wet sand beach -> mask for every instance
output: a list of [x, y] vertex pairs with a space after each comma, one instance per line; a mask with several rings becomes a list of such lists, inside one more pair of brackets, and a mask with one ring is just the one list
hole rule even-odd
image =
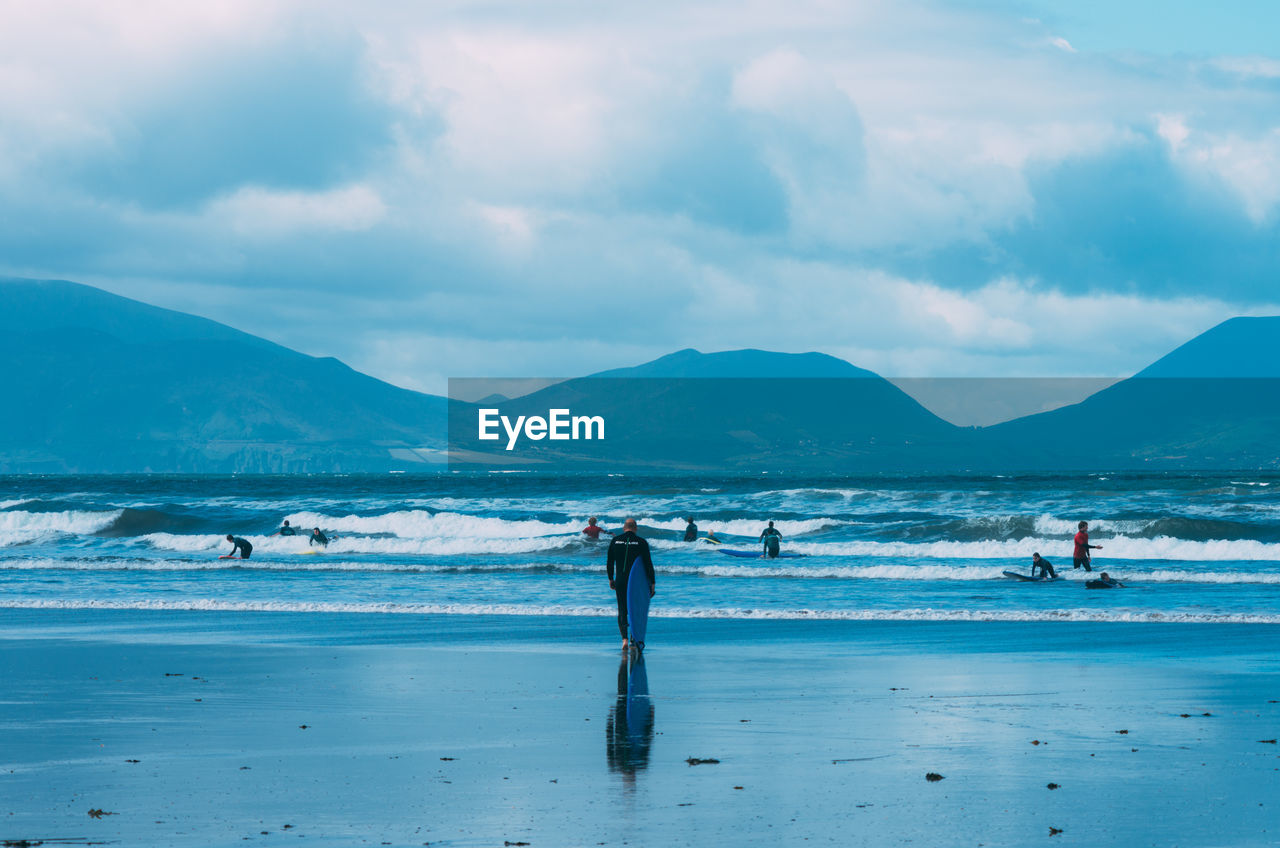
[[0, 839], [81, 839], [129, 845], [358, 844], [488, 846], [747, 844], [930, 845], [1273, 845], [1280, 837], [1275, 807], [1280, 797], [1280, 631], [1270, 625], [656, 620], [643, 666], [628, 666], [616, 649], [613, 622], [603, 618], [437, 616], [53, 610], [6, 610], [0, 629]]

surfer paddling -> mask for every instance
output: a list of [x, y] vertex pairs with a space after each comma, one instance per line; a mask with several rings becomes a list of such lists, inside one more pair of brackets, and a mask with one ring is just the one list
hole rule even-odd
[[1057, 575], [1051, 563], [1046, 559], [1042, 558], [1038, 551], [1032, 554], [1031, 578], [1036, 579], [1038, 570], [1041, 579], [1055, 579]]
[[622, 647], [625, 651], [629, 647], [628, 625], [627, 587], [633, 565], [638, 561], [643, 564], [648, 581], [650, 598], [656, 593], [656, 578], [648, 542], [637, 534], [637, 522], [629, 517], [624, 523], [622, 533], [614, 537], [608, 548], [606, 568], [610, 588], [616, 591], [618, 606], [618, 624], [622, 639]]
[[1091, 561], [1091, 549], [1102, 549], [1101, 545], [1093, 545], [1089, 543], [1088, 522], [1080, 521], [1078, 525], [1078, 533], [1074, 536], [1073, 569], [1078, 569], [1082, 567], [1088, 572], [1092, 572]]

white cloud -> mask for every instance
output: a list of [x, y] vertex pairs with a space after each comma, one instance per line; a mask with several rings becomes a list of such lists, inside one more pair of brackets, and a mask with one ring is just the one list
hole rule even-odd
[[387, 209], [377, 192], [362, 184], [321, 192], [275, 191], [259, 187], [246, 187], [209, 203], [207, 217], [242, 236], [274, 238], [297, 234], [320, 233], [328, 231], [359, 231], [371, 229], [384, 218]]
[[1159, 135], [1167, 142], [1172, 157], [1183, 168], [1193, 174], [1214, 179], [1226, 185], [1238, 196], [1247, 215], [1257, 224], [1266, 222], [1280, 202], [1280, 121], [1275, 125], [1247, 135], [1241, 132], [1192, 128], [1185, 117], [1180, 115], [1158, 115], [1157, 122]]

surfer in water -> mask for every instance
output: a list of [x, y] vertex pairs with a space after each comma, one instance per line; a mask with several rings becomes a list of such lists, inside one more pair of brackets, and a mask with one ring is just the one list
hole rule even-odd
[[588, 520], [588, 525], [581, 530], [581, 533], [593, 540], [598, 540], [605, 529], [600, 527], [597, 522], [597, 517], [592, 516]]
[[1043, 557], [1036, 551], [1032, 556], [1031, 578], [1035, 579], [1039, 570], [1041, 578], [1048, 579], [1055, 579], [1057, 575], [1051, 563]]
[[684, 542], [692, 542], [696, 540], [698, 536], [698, 528], [692, 516], [687, 519], [687, 524], [683, 539]]
[[282, 525], [273, 535], [284, 536], [292, 536], [296, 535], [296, 529], [290, 525], [289, 520], [285, 519]]
[[1102, 572], [1097, 580], [1093, 581], [1089, 581], [1091, 588], [1093, 584], [1098, 584], [1097, 588], [1103, 588], [1124, 587], [1123, 583], [1110, 577], [1107, 572]]
[[622, 533], [614, 537], [608, 548], [606, 568], [610, 588], [616, 591], [618, 606], [618, 623], [624, 651], [629, 647], [628, 636], [627, 588], [631, 568], [638, 561], [643, 564], [648, 580], [651, 598], [656, 593], [656, 578], [648, 542], [637, 534], [637, 522], [629, 517], [624, 523]]
[[1074, 536], [1073, 569], [1078, 569], [1082, 567], [1088, 572], [1092, 571], [1090, 549], [1102, 549], [1101, 545], [1093, 545], [1089, 544], [1088, 522], [1080, 521], [1078, 525], [1079, 532]]
[[327, 547], [331, 539], [325, 535], [319, 527], [315, 527], [309, 539], [309, 543], [313, 546], [318, 545], [322, 547]]
[[253, 547], [248, 541], [242, 538], [228, 534], [225, 539], [233, 544], [233, 548], [228, 557], [234, 557], [239, 550], [241, 560], [250, 558]]
[[781, 534], [774, 526], [774, 521], [770, 520], [767, 527], [763, 530], [760, 536], [760, 540], [763, 544], [765, 557], [774, 558], [778, 557], [780, 550]]

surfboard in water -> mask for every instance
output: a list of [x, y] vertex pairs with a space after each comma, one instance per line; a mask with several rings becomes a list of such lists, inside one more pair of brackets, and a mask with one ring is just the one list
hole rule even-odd
[[1002, 571], [1003, 575], [1010, 578], [1027, 582], [1053, 582], [1063, 578], [1054, 578], [1034, 577], [1016, 572], [1006, 571]]
[[[731, 556], [743, 558], [766, 558], [763, 551], [746, 551], [742, 550], [718, 548], [718, 552]], [[789, 552], [782, 552], [776, 558], [793, 558], [805, 556], [804, 554]]]
[[650, 588], [643, 560], [638, 557], [631, 565], [627, 583], [627, 612], [630, 640], [634, 645], [643, 646], [645, 639], [650, 597]]

